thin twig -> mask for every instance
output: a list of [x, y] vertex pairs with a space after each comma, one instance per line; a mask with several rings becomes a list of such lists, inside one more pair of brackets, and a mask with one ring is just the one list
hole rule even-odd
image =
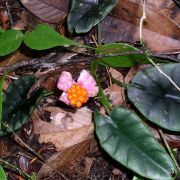
[[0, 164], [3, 164], [8, 166], [16, 170], [21, 174], [22, 174], [30, 179], [32, 179], [31, 176], [30, 176], [26, 173], [16, 166], [2, 159], [0, 159]]
[[46, 164], [53, 170], [58, 174], [64, 179], [67, 180], [67, 178], [61, 173], [53, 167], [52, 166], [49, 162], [44, 160], [42, 156], [39, 154], [33, 149], [24, 142], [15, 132], [14, 133], [12, 129], [13, 136], [14, 135], [18, 141], [14, 140], [17, 142], [19, 141], [21, 144], [19, 145], [23, 146], [22, 145], [26, 148], [32, 153], [36, 156], [43, 162]]
[[180, 173], [180, 169], [178, 164], [176, 160], [170, 147], [168, 143], [165, 138], [163, 133], [162, 130], [159, 129], [159, 133], [166, 147], [168, 152], [174, 163], [179, 173]]
[[[164, 72], [162, 70], [154, 61], [150, 58], [148, 53], [147, 50], [145, 52], [146, 56], [149, 61], [162, 75], [169, 80], [174, 87], [179, 91], [180, 91], [180, 87], [172, 80], [170, 76], [169, 76]], [[143, 0], [143, 14], [140, 20], [140, 41], [142, 45], [144, 48], [145, 50], [146, 48], [144, 44], [142, 31], [143, 27], [143, 23], [146, 18], [146, 0]]]

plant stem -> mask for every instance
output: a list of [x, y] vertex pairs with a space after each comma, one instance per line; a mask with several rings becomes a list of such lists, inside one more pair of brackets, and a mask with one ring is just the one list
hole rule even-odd
[[179, 174], [180, 174], [180, 169], [175, 157], [174, 156], [172, 151], [168, 143], [165, 138], [163, 133], [162, 130], [159, 129], [159, 132], [162, 139], [166, 147], [168, 152], [174, 163], [177, 169]]
[[30, 179], [32, 179], [31, 176], [30, 176], [26, 173], [14, 165], [2, 159], [0, 159], [0, 164], [4, 164], [16, 170], [21, 174], [22, 174]]

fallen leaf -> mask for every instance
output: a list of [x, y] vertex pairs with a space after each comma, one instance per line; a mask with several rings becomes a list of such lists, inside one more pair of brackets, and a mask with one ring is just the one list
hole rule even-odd
[[49, 112], [50, 112], [50, 117], [51, 121], [49, 122], [42, 121], [37, 115], [33, 117], [34, 130], [35, 134], [39, 134], [39, 143], [46, 143], [50, 142], [54, 145], [55, 145], [57, 151], [60, 151], [79, 143], [88, 139], [92, 137], [93, 136], [94, 126], [92, 122], [92, 112], [88, 109], [85, 107], [78, 109], [74, 112], [66, 111], [57, 107], [47, 107], [43, 109]]
[[0, 13], [0, 24], [2, 24], [2, 28], [5, 30], [7, 30], [9, 27], [9, 18], [6, 10], [1, 10]]
[[[63, 168], [61, 167], [79, 158], [89, 151], [91, 144], [91, 139], [85, 141], [70, 147], [64, 150], [53, 155], [47, 160], [51, 165], [53, 168], [58, 169]], [[52, 170], [47, 164], [43, 164], [43, 165], [38, 173], [37, 178], [38, 179], [42, 178], [46, 176], [51, 175], [52, 171]]]
[[113, 107], [120, 105], [122, 105], [124, 101], [123, 97], [122, 93], [123, 95], [123, 92], [122, 87], [118, 86], [120, 85], [114, 84], [110, 86], [104, 90], [105, 95], [108, 97], [109, 101]]
[[[102, 24], [102, 38], [104, 41], [104, 43], [121, 41], [122, 42], [127, 42], [134, 43], [139, 40], [139, 29], [140, 19], [142, 16], [142, 4], [131, 0], [126, 0], [122, 1], [118, 1], [116, 6], [111, 13], [110, 16], [106, 17]], [[177, 23], [176, 23], [158, 10], [156, 8], [146, 5], [146, 13], [147, 17], [144, 24], [143, 29], [143, 38], [147, 46], [151, 51], [169, 53], [176, 53], [180, 51], [180, 29]]]
[[124, 77], [120, 72], [113, 68], [111, 68], [110, 67], [109, 72], [113, 78], [122, 82], [123, 82]]
[[84, 162], [85, 166], [84, 164], [83, 175], [86, 177], [88, 177], [93, 161], [93, 158], [86, 157], [85, 160], [85, 164]]
[[34, 130], [35, 134], [41, 134], [58, 133], [62, 131], [67, 131], [84, 127], [85, 126], [90, 126], [92, 123], [92, 113], [89, 109], [85, 107], [78, 109], [74, 112], [67, 111], [57, 107], [45, 107], [44, 110], [50, 113], [50, 117], [51, 121], [49, 122], [42, 121], [40, 118], [34, 118], [33, 122], [34, 126]]
[[39, 143], [46, 143], [50, 142], [54, 145], [55, 145], [57, 151], [61, 151], [65, 149], [81, 142], [91, 138], [93, 135], [94, 130], [94, 126], [92, 123], [90, 126], [86, 126], [82, 128], [74, 129], [76, 130], [67, 131], [56, 133], [49, 133], [39, 134]]
[[67, 0], [21, 0], [22, 4], [32, 13], [37, 17], [46, 22], [53, 24], [60, 24], [60, 21], [66, 16], [68, 9], [69, 1]]

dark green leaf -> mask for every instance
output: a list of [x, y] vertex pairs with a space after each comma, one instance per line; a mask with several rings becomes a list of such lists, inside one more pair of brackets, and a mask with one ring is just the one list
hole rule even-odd
[[79, 46], [81, 45], [76, 42], [71, 40], [61, 35], [52, 28], [50, 26], [44, 25], [40, 24], [42, 25], [38, 25], [34, 31], [30, 32], [26, 32], [24, 40], [24, 42], [29, 48], [39, 50], [43, 50], [51, 48], [58, 46], [68, 46], [75, 45]]
[[7, 179], [6, 175], [2, 166], [0, 164], [0, 179], [3, 180], [7, 180]]
[[[114, 56], [113, 54], [117, 54], [129, 52], [141, 52], [136, 48], [134, 48], [134, 47], [127, 44], [121, 43], [111, 43], [113, 44], [108, 44], [100, 46], [95, 50], [96, 54], [101, 55], [106, 55], [109, 57], [104, 57], [100, 59], [98, 59], [98, 62], [102, 65], [116, 67], [129, 67], [141, 64], [146, 64], [150, 63], [147, 59], [145, 54], [139, 54], [125, 55], [117, 56], [119, 55]], [[152, 58], [156, 63], [160, 62], [158, 63], [167, 62], [156, 58]]]
[[36, 80], [35, 76], [24, 76], [15, 81], [9, 86], [7, 90], [3, 96], [3, 104], [2, 123], [2, 128], [0, 131], [0, 136], [4, 136], [7, 134], [17, 130], [23, 126], [28, 120], [31, 114], [35, 107], [36, 103], [38, 103], [40, 98], [42, 95], [42, 90], [37, 91], [30, 99], [27, 99], [27, 95], [30, 89], [35, 82]]
[[93, 60], [92, 59], [91, 64], [90, 70], [92, 75], [96, 80], [97, 76], [96, 72], [97, 70], [98, 64], [96, 60]]
[[130, 111], [125, 109], [121, 107], [117, 107], [111, 112], [110, 117], [103, 116], [96, 111], [95, 112], [96, 132], [99, 139], [101, 145], [106, 152], [113, 158], [125, 166], [141, 176], [151, 179], [165, 180], [169, 180], [173, 179], [172, 174], [176, 173], [176, 168], [170, 157], [157, 141], [150, 132], [139, 117], [135, 114]]
[[73, 0], [72, 2], [71, 9], [68, 15], [68, 28], [71, 33], [72, 33], [75, 31], [77, 33], [85, 33], [91, 30], [91, 28], [100, 22], [112, 9], [116, 4], [117, 0], [100, 0], [95, 3], [95, 1], [74, 0]]
[[[128, 97], [143, 115], [151, 121], [159, 126], [169, 130], [176, 131], [180, 131], [180, 92], [172, 85], [170, 81], [166, 78], [154, 67], [147, 69], [136, 74], [132, 81], [133, 84], [138, 84], [143, 88], [136, 88], [132, 86], [128, 89]], [[169, 76], [170, 76], [175, 83], [180, 87], [180, 64], [174, 63], [169, 64], [161, 65], [159, 67]]]
[[21, 31], [13, 30], [8, 30], [4, 32], [5, 33], [0, 34], [0, 56], [4, 56], [9, 54], [14, 51], [20, 46], [22, 41], [24, 37], [23, 33]]

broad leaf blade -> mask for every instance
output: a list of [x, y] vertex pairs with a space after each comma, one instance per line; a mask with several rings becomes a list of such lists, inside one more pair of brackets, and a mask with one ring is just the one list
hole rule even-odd
[[[136, 48], [134, 48], [134, 47], [124, 43], [114, 43], [110, 44], [107, 44], [100, 46], [95, 50], [96, 54], [101, 55], [105, 55], [109, 57], [104, 57], [100, 59], [96, 60], [102, 65], [116, 67], [129, 67], [141, 64], [148, 64], [150, 63], [147, 59], [145, 54], [136, 54], [116, 56], [111, 56], [114, 54], [124, 53], [129, 52], [139, 52], [141, 51]], [[167, 62], [162, 60], [155, 58], [152, 59], [157, 63], [160, 62], [158, 63]]]
[[158, 143], [157, 141], [143, 123], [139, 117], [130, 111], [125, 109], [121, 107], [116, 107], [111, 113], [110, 117], [103, 116], [96, 111], [95, 113], [96, 131], [98, 137], [101, 145], [106, 151], [109, 155], [122, 164], [133, 171], [142, 176], [150, 179], [167, 180], [173, 179], [172, 174], [177, 171], [172, 161], [169, 156], [165, 151]]
[[9, 54], [14, 51], [20, 46], [22, 41], [24, 37], [23, 33], [21, 31], [13, 30], [8, 30], [6, 31], [1, 34], [0, 35], [0, 56], [4, 56]]
[[0, 164], [0, 176], [1, 180], [7, 180], [7, 179], [6, 175], [2, 166]]
[[85, 33], [91, 30], [91, 28], [100, 22], [112, 9], [116, 4], [117, 0], [100, 0], [96, 3], [90, 2], [89, 0], [89, 3], [84, 1], [85, 0], [73, 0], [72, 2], [71, 9], [68, 15], [68, 28], [71, 33], [75, 31], [77, 33]]
[[64, 46], [79, 45], [77, 42], [70, 40], [56, 32], [54, 29], [46, 25], [38, 25], [34, 31], [30, 32], [26, 32], [24, 40], [24, 42], [29, 48], [39, 50], [43, 50], [51, 48], [58, 46]]
[[[166, 78], [154, 67], [147, 69], [136, 74], [132, 81], [133, 84], [138, 84], [143, 87], [139, 89], [132, 86], [128, 89], [128, 97], [141, 113], [148, 119], [159, 126], [169, 130], [176, 131], [180, 131], [180, 120], [179, 122], [180, 114], [180, 92], [172, 85], [170, 81]], [[170, 76], [175, 83], [180, 87], [180, 64], [174, 63], [169, 64], [161, 65], [159, 67], [169, 76]]]
[[7, 90], [3, 96], [3, 104], [2, 123], [2, 128], [0, 131], [0, 136], [4, 136], [17, 130], [25, 124], [28, 120], [30, 115], [34, 109], [36, 104], [41, 96], [42, 93], [41, 90], [37, 91], [30, 99], [27, 99], [27, 95], [30, 89], [35, 82], [36, 80], [35, 76], [24, 76], [15, 81], [9, 86]]

